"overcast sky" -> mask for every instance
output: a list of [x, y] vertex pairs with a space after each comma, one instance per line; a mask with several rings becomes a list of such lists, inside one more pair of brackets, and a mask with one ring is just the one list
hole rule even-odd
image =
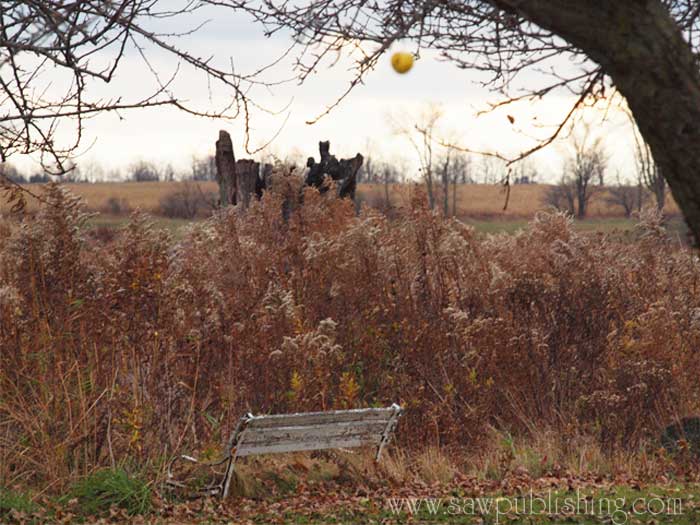
[[[416, 157], [408, 142], [394, 133], [387, 117], [391, 114], [409, 124], [415, 122], [427, 104], [438, 104], [444, 113], [438, 134], [471, 149], [493, 151], [511, 156], [532, 145], [531, 135], [544, 133], [532, 123], [557, 123], [573, 102], [572, 95], [552, 95], [535, 105], [525, 104], [477, 117], [476, 113], [500, 98], [477, 85], [482, 78], [477, 72], [459, 69], [453, 64], [441, 61], [429, 52], [424, 52], [409, 74], [400, 75], [391, 70], [389, 54], [342, 103], [338, 108], [314, 125], [306, 125], [306, 121], [318, 115], [344, 91], [352, 76], [350, 60], [342, 60], [332, 69], [323, 68], [300, 87], [294, 82], [267, 89], [255, 89], [250, 93], [256, 102], [269, 109], [290, 108], [277, 116], [255, 112], [251, 121], [253, 146], [263, 144], [282, 128], [270, 149], [279, 155], [317, 156], [318, 140], [330, 139], [333, 153], [339, 156], [352, 156], [357, 152], [390, 159], [402, 159], [409, 175], [417, 173]], [[212, 153], [219, 129], [226, 129], [234, 136], [234, 149], [238, 158], [247, 156], [243, 150], [243, 122], [225, 122], [194, 117], [174, 110], [161, 108], [102, 115], [87, 122], [83, 151], [78, 163], [98, 162], [109, 169], [122, 169], [139, 159], [171, 164], [178, 170], [186, 170], [193, 157]], [[201, 56], [213, 55], [219, 64], [233, 63], [239, 72], [253, 71], [279, 57], [292, 41], [287, 34], [265, 39], [262, 30], [242, 14], [224, 10], [199, 31], [180, 40], [179, 45]], [[624, 115], [613, 111], [603, 123], [599, 112], [593, 110], [588, 117], [596, 134], [603, 134], [610, 159], [610, 177], [619, 171], [623, 177], [632, 177], [632, 129]], [[149, 92], [155, 85], [139, 56], [132, 50], [125, 58], [115, 81], [107, 86], [94, 85], [94, 94], [138, 98]], [[214, 107], [230, 95], [220, 89], [210, 93], [205, 79], [183, 67], [175, 84], [175, 92], [200, 108]], [[545, 180], [553, 180], [560, 175], [566, 145], [556, 144], [532, 158]], [[167, 78], [178, 64], [163, 52], [149, 50], [149, 62]], [[269, 80], [279, 80], [293, 75], [291, 59], [282, 62], [266, 75]], [[170, 29], [181, 29], [213, 16], [212, 12], [202, 12], [186, 20], [172, 21]], [[537, 82], [536, 73], [530, 73], [523, 82]], [[508, 121], [507, 113], [515, 117], [515, 126]], [[404, 42], [405, 49], [413, 49], [410, 42]]]

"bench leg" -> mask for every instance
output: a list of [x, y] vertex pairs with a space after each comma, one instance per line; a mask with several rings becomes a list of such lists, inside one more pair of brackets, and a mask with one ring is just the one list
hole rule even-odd
[[220, 497], [224, 500], [228, 495], [230, 485], [234, 472], [235, 457], [232, 453], [229, 457], [224, 477], [222, 483]]
[[248, 422], [254, 417], [249, 413], [240, 418], [240, 419], [233, 433], [232, 433], [227, 446], [228, 457], [228, 461], [224, 478], [222, 482], [220, 496], [222, 499], [227, 498], [234, 471], [234, 465], [236, 457], [236, 450], [238, 442], [242, 434], [244, 434]]
[[393, 404], [394, 412], [388, 421], [377, 450], [375, 458], [375, 462], [379, 461], [381, 454], [384, 448], [389, 441], [391, 437], [395, 427], [402, 412], [400, 405]]

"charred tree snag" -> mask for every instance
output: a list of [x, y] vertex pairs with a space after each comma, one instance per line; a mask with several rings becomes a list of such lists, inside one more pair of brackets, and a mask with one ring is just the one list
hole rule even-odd
[[328, 191], [328, 187], [324, 183], [326, 175], [335, 181], [340, 181], [338, 188], [338, 193], [339, 197], [344, 198], [348, 197], [354, 200], [356, 188], [356, 176], [364, 160], [362, 155], [358, 153], [356, 156], [350, 159], [343, 159], [339, 160], [329, 152], [330, 146], [330, 141], [319, 141], [320, 162], [317, 163], [313, 157], [309, 157], [307, 161], [307, 166], [309, 170], [305, 180], [305, 185], [318, 188], [321, 193]]
[[342, 198], [348, 197], [354, 201], [357, 183], [356, 176], [363, 162], [363, 156], [359, 153], [351, 159], [340, 159], [340, 172], [344, 174], [339, 190], [339, 196]]
[[237, 186], [236, 181], [236, 167], [231, 137], [228, 132], [221, 130], [219, 133], [219, 138], [216, 142], [216, 153], [215, 157], [216, 171], [216, 178], [219, 188], [219, 194], [220, 206], [224, 208], [230, 205], [236, 205]]
[[265, 164], [261, 173], [260, 164], [251, 159], [243, 159], [235, 160], [231, 138], [228, 132], [221, 130], [219, 134], [219, 138], [216, 142], [216, 154], [215, 158], [216, 170], [216, 179], [219, 186], [220, 204], [222, 208], [232, 205], [241, 204], [243, 208], [248, 208], [253, 197], [261, 198], [269, 180], [272, 170], [271, 165]]
[[270, 164], [264, 164], [261, 171], [259, 176], [256, 182], [255, 191], [257, 199], [261, 199], [263, 195], [263, 191], [270, 187], [271, 183], [271, 179], [273, 171], [273, 166]]
[[[267, 163], [263, 166], [251, 159], [243, 159], [235, 160], [231, 138], [227, 132], [222, 130], [216, 143], [216, 175], [219, 186], [221, 208], [231, 205], [239, 205], [246, 210], [253, 198], [261, 199], [264, 191], [271, 186], [273, 167]], [[337, 190], [339, 198], [351, 198], [354, 202], [357, 183], [357, 174], [363, 162], [363, 156], [359, 153], [353, 158], [339, 160], [329, 152], [330, 141], [319, 141], [320, 160], [318, 164], [311, 156], [306, 163], [310, 169], [304, 181], [304, 186], [313, 186], [323, 193], [328, 192], [328, 186], [325, 182], [327, 176], [338, 183]], [[285, 217], [288, 216], [289, 206], [285, 202]]]
[[236, 162], [235, 166], [236, 170], [237, 198], [236, 202], [241, 205], [244, 209], [248, 208], [252, 197], [256, 195], [260, 182], [259, 171], [260, 173], [260, 164], [250, 159], [241, 159]]

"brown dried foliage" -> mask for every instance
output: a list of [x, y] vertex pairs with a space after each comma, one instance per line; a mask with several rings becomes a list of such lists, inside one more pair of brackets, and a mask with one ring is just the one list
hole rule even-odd
[[281, 194], [271, 191], [245, 213], [232, 209], [191, 227], [183, 239], [175, 240], [138, 215], [111, 243], [91, 242], [80, 227], [85, 218], [81, 201], [53, 184], [44, 195], [48, 203], [35, 218], [0, 232], [0, 485], [28, 484], [60, 486], [75, 476], [130, 458], [155, 466], [178, 451], [217, 450], [241, 414], [384, 405], [398, 400], [408, 409], [397, 439], [408, 447], [444, 445], [476, 449], [496, 428], [522, 435], [548, 427], [562, 436], [587, 435], [609, 450], [637, 447], [672, 418], [698, 409], [698, 344], [700, 340], [699, 262], [696, 256], [669, 243], [653, 214], [642, 217], [636, 244], [575, 233], [563, 214], [539, 214], [527, 230], [512, 236], [481, 237], [465, 224], [430, 213], [419, 193], [407, 213], [393, 221], [370, 209], [356, 215], [352, 204], [306, 189], [303, 203], [283, 219]]

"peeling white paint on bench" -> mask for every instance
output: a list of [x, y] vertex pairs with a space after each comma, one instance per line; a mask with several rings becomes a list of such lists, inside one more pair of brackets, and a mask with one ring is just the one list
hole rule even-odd
[[[249, 446], [271, 444], [281, 444], [287, 442], [302, 444], [317, 441], [331, 441], [335, 439], [354, 438], [371, 440], [381, 435], [389, 420], [366, 423], [367, 422], [346, 422], [326, 425], [320, 424], [305, 426], [268, 427], [263, 429], [248, 428], [245, 437], [245, 445]], [[243, 455], [240, 443], [237, 454]]]
[[381, 440], [380, 436], [362, 437], [349, 436], [344, 438], [326, 439], [319, 439], [303, 442], [298, 442], [268, 443], [257, 445], [245, 444], [238, 448], [236, 452], [236, 457], [274, 453], [282, 453], [331, 449], [340, 448], [354, 448], [366, 445], [379, 445]]
[[[233, 474], [233, 468], [236, 458], [253, 455], [369, 446], [377, 446], [375, 460], [379, 460], [382, 450], [390, 440], [402, 411], [400, 405], [394, 404], [389, 407], [320, 412], [255, 416], [251, 414], [242, 417], [228, 442], [224, 459], [217, 464], [227, 463], [225, 475], [220, 483], [208, 486], [203, 492], [213, 495], [227, 496]], [[169, 468], [168, 483], [174, 486], [183, 486], [175, 481]], [[193, 458], [181, 456], [183, 460], [198, 462]]]
[[254, 416], [249, 414], [247, 422], [248, 428], [262, 428], [286, 426], [305, 426], [317, 424], [322, 424], [352, 422], [386, 421], [391, 418], [397, 405], [384, 408], [374, 408], [302, 413]]

